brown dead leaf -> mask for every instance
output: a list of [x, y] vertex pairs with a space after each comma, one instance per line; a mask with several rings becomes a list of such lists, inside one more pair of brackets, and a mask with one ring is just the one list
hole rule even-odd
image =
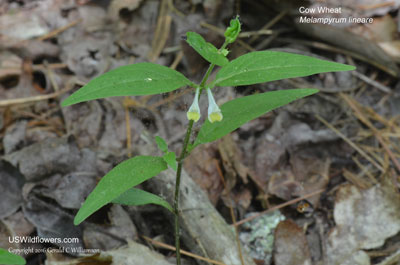
[[7, 52], [3, 52], [1, 53], [0, 54], [0, 82], [8, 78], [18, 76], [22, 73], [21, 72], [22, 59], [14, 54]]
[[[317, 190], [325, 188], [329, 181], [329, 171], [331, 163], [329, 156], [322, 151], [323, 147], [314, 147], [316, 148], [303, 149], [298, 151], [291, 154], [290, 164], [293, 172], [297, 181], [301, 184], [302, 188], [298, 196], [303, 196]], [[314, 207], [318, 207], [318, 202], [321, 194], [319, 194], [309, 198], [308, 199]]]
[[141, 264], [162, 265], [172, 265], [172, 263], [168, 262], [165, 257], [160, 254], [156, 252], [151, 250], [147, 247], [138, 243], [131, 241], [127, 246], [117, 249], [111, 251], [103, 252], [101, 253], [101, 257], [112, 257], [112, 265], [134, 265]]
[[326, 247], [326, 251], [324, 259], [324, 264], [369, 264], [369, 257], [363, 250], [371, 249], [381, 247], [385, 242], [385, 240], [397, 234], [400, 230], [400, 196], [390, 182], [385, 179], [382, 183], [366, 190], [360, 190], [350, 184], [342, 186], [337, 193], [334, 211], [334, 218], [337, 226], [329, 233], [325, 243]]
[[231, 135], [227, 135], [221, 139], [218, 143], [218, 151], [221, 156], [222, 160], [223, 167], [225, 171], [224, 177], [227, 191], [231, 190], [235, 186], [237, 177], [240, 177], [244, 184], [247, 184], [248, 180], [247, 179], [248, 169], [242, 162], [242, 157], [241, 152], [239, 148], [233, 139]]
[[396, 41], [384, 42], [379, 42], [379, 46], [388, 54], [397, 62], [400, 62], [400, 40], [394, 40]]
[[19, 211], [1, 220], [0, 221], [0, 247], [4, 249], [11, 247], [15, 249], [23, 247], [21, 242], [17, 243], [14, 241], [13, 237], [20, 236], [20, 237], [25, 236], [29, 236], [33, 231], [34, 233], [34, 228], [32, 224], [24, 217], [22, 212]]
[[111, 250], [123, 246], [127, 241], [136, 239], [137, 235], [137, 230], [129, 216], [127, 212], [120, 205], [114, 204], [111, 208], [109, 213], [109, 217], [111, 222], [111, 226], [90, 226], [86, 227], [83, 233], [83, 239], [86, 247], [92, 249]]
[[276, 171], [271, 177], [268, 183], [268, 193], [276, 196], [285, 200], [289, 200], [293, 198], [298, 196], [301, 192], [303, 188], [300, 182], [298, 182], [290, 169], [281, 169], [280, 171]]
[[[330, 164], [326, 150], [319, 145], [312, 147], [304, 147], [304, 145], [311, 143], [321, 143], [335, 140], [337, 136], [326, 130], [314, 130], [308, 125], [290, 117], [289, 113], [285, 112], [281, 112], [276, 118], [272, 126], [264, 137], [257, 143], [255, 161], [256, 173], [268, 182], [268, 192], [281, 198], [287, 200], [300, 196], [305, 195], [311, 192], [325, 187], [329, 180], [328, 176]], [[309, 199], [312, 204], [316, 204], [319, 199], [319, 194]], [[287, 153], [290, 160], [287, 162]]]
[[44, 200], [34, 192], [30, 192], [25, 202], [24, 200], [23, 211], [24, 215], [28, 221], [34, 225], [37, 231], [37, 236], [44, 238], [79, 238], [78, 242], [60, 240], [62, 241], [53, 243], [60, 247], [65, 247], [67, 252], [71, 254], [78, 254], [73, 252], [73, 249], [83, 247], [82, 241], [80, 240], [81, 236], [81, 228], [73, 225], [73, 215], [55, 204]]
[[303, 231], [296, 223], [291, 220], [284, 220], [279, 223], [275, 230], [274, 251], [274, 261], [275, 265], [311, 265], [311, 257], [309, 248], [307, 240], [305, 235]]
[[0, 160], [0, 219], [8, 216], [14, 213], [17, 209], [21, 207], [22, 203], [22, 187], [25, 181], [24, 178], [18, 170], [8, 162]]
[[142, 0], [113, 0], [110, 5], [108, 9], [108, 14], [111, 19], [115, 21], [119, 19], [121, 14], [122, 15], [127, 12], [131, 12], [138, 8]]
[[54, 173], [67, 173], [75, 170], [80, 171], [91, 171], [94, 165], [86, 164], [84, 163], [88, 161], [82, 161], [83, 155], [78, 148], [73, 138], [74, 137], [65, 137], [61, 138], [50, 138], [38, 143], [33, 144], [20, 150], [5, 156], [5, 159], [18, 168], [20, 172], [24, 175], [27, 180], [32, 181], [45, 178]]
[[[322, 156], [318, 156], [318, 150], [308, 150], [300, 150], [296, 152], [291, 152], [290, 167], [285, 170], [274, 171], [273, 175], [272, 175], [268, 184], [268, 191], [269, 193], [286, 200], [289, 200], [295, 197], [303, 196], [312, 192], [326, 187], [329, 181], [329, 176], [330, 160]], [[320, 194], [307, 198], [315, 208], [318, 204]]]
[[27, 121], [23, 120], [22, 121], [18, 121], [7, 127], [3, 140], [3, 143], [5, 154], [8, 154], [14, 151], [23, 146], [23, 145], [26, 141], [26, 139]]
[[217, 166], [215, 162], [217, 151], [213, 144], [206, 144], [198, 147], [192, 151], [191, 155], [184, 160], [184, 168], [196, 183], [205, 191], [206, 191], [211, 202], [215, 205], [218, 201], [224, 187], [217, 169]]

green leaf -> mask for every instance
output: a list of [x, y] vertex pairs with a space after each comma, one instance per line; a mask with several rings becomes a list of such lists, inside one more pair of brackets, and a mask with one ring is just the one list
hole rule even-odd
[[192, 85], [192, 82], [179, 72], [161, 65], [150, 63], [138, 63], [131, 65], [123, 66], [110, 71], [98, 77], [93, 79], [88, 83], [62, 102], [62, 106], [66, 106], [86, 101], [102, 98], [118, 96], [126, 96], [149, 95], [169, 92], [186, 85]]
[[138, 206], [136, 205], [154, 204], [159, 205], [164, 207], [172, 212], [173, 212], [173, 209], [169, 203], [160, 197], [156, 195], [139, 189], [133, 188], [128, 190], [112, 201], [114, 203], [126, 205], [131, 205]]
[[223, 66], [229, 63], [228, 59], [221, 53], [218, 50], [215, 46], [208, 42], [206, 42], [202, 36], [194, 32], [187, 32], [186, 35], [187, 35], [187, 39], [186, 40], [190, 46], [206, 60], [211, 63], [215, 64], [219, 66]]
[[224, 118], [220, 122], [210, 123], [207, 119], [201, 128], [193, 146], [190, 148], [192, 149], [200, 144], [211, 142], [223, 137], [241, 126], [247, 122], [256, 118], [270, 111], [287, 104], [293, 101], [313, 94], [319, 91], [316, 89], [294, 89], [290, 90], [283, 90], [251, 95], [232, 100], [222, 105], [221, 110]]
[[155, 139], [159, 149], [164, 153], [168, 152], [168, 146], [166, 142], [162, 137], [158, 136], [156, 136]]
[[163, 155], [163, 157], [164, 161], [173, 169], [176, 171], [177, 169], [177, 165], [176, 156], [175, 152], [168, 152]]
[[7, 251], [7, 250], [0, 248], [0, 264], [10, 264], [21, 265], [26, 264], [26, 263], [25, 259], [18, 255], [16, 255]]
[[319, 73], [355, 70], [354, 66], [337, 63], [319, 59], [307, 56], [289, 53], [273, 51], [257, 51], [242, 55], [220, 69], [216, 76], [215, 80], [209, 85], [210, 87], [219, 86], [234, 86], [249, 85], [290, 78], [307, 76]]
[[100, 181], [81, 207], [74, 219], [74, 224], [77, 225], [83, 221], [89, 216], [102, 207], [116, 198], [129, 189], [157, 175], [162, 171], [167, 169], [167, 165], [162, 157], [142, 156], [137, 156], [121, 163], [108, 172]]

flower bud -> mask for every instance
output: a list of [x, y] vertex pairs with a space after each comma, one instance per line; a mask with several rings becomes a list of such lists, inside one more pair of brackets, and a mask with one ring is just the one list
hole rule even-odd
[[206, 88], [207, 92], [209, 104], [208, 109], [208, 120], [212, 123], [216, 121], [221, 121], [223, 118], [223, 116], [220, 109], [216, 103], [211, 91], [208, 87], [207, 90]]
[[197, 86], [194, 99], [192, 104], [187, 113], [187, 116], [188, 120], [192, 120], [195, 122], [197, 122], [200, 118], [201, 114], [200, 113], [199, 103], [198, 102], [199, 98], [199, 94], [200, 88], [198, 87]]
[[239, 20], [239, 16], [236, 16], [236, 18], [231, 20], [230, 23], [230, 25], [226, 30], [224, 34], [225, 38], [227, 43], [233, 43], [236, 39], [239, 34], [241, 29], [241, 25]]

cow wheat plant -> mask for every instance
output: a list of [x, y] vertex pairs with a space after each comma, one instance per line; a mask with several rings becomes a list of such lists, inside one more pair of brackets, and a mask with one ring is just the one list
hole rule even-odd
[[[184, 87], [194, 90], [194, 99], [187, 112], [188, 123], [181, 151], [179, 155], [169, 150], [165, 140], [157, 136], [155, 140], [159, 148], [163, 152], [163, 156], [137, 156], [126, 160], [118, 165], [106, 174], [87, 198], [75, 217], [74, 224], [78, 225], [92, 214], [108, 203], [115, 203], [127, 205], [142, 205], [151, 203], [163, 206], [175, 215], [175, 237], [177, 264], [181, 264], [180, 253], [179, 210], [180, 185], [183, 161], [193, 149], [202, 144], [212, 142], [228, 134], [248, 122], [268, 112], [298, 99], [317, 93], [317, 89], [298, 89], [282, 90], [255, 94], [234, 99], [218, 107], [211, 91], [218, 87], [229, 87], [250, 85], [288, 78], [300, 77], [320, 73], [353, 70], [353, 66], [346, 65], [301, 55], [274, 51], [257, 51], [248, 53], [231, 61], [227, 59], [228, 51], [227, 46], [235, 41], [239, 34], [241, 26], [238, 16], [230, 21], [230, 25], [224, 33], [225, 41], [219, 49], [204, 40], [202, 36], [194, 32], [186, 32], [186, 42], [210, 64], [200, 84], [193, 82], [179, 72], [161, 65], [143, 62], [120, 67], [95, 78], [62, 102], [62, 106], [66, 106], [95, 99], [118, 96], [134, 96], [160, 94], [170, 92]], [[176, 171], [176, 180], [174, 201], [172, 206], [166, 201], [158, 196], [134, 187], [168, 169], [169, 167]], [[202, 124], [197, 135], [192, 135], [192, 130], [194, 123], [200, 120], [201, 114], [199, 101], [203, 91], [208, 97], [208, 116]], [[220, 67], [214, 80], [208, 81], [209, 77], [215, 67]]]

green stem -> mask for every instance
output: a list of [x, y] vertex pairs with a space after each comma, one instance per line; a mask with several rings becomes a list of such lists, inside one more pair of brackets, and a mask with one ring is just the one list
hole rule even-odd
[[[192, 130], [194, 124], [194, 120], [190, 120], [186, 133], [184, 140], [182, 151], [178, 159], [177, 160], [178, 164], [176, 174], [175, 194], [174, 199], [174, 203], [175, 225], [175, 238], [176, 256], [177, 260], [176, 264], [181, 265], [180, 244], [180, 238], [179, 215], [179, 206], [180, 188], [181, 176], [183, 164], [184, 159], [186, 158], [186, 154], [191, 136]], [[200, 93], [205, 87], [205, 85], [211, 73], [215, 66], [215, 64], [210, 64], [210, 65], [202, 80], [200, 84]], [[220, 49], [221, 50], [225, 48], [229, 44], [225, 42]]]
[[190, 138], [194, 122], [193, 120], [190, 120], [186, 133], [185, 137], [182, 151], [178, 159], [178, 164], [176, 176], [175, 194], [174, 201], [175, 224], [175, 245], [176, 249], [177, 265], [181, 265], [180, 247], [180, 243], [179, 210], [179, 202], [180, 188], [181, 174], [182, 170], [183, 162]]

